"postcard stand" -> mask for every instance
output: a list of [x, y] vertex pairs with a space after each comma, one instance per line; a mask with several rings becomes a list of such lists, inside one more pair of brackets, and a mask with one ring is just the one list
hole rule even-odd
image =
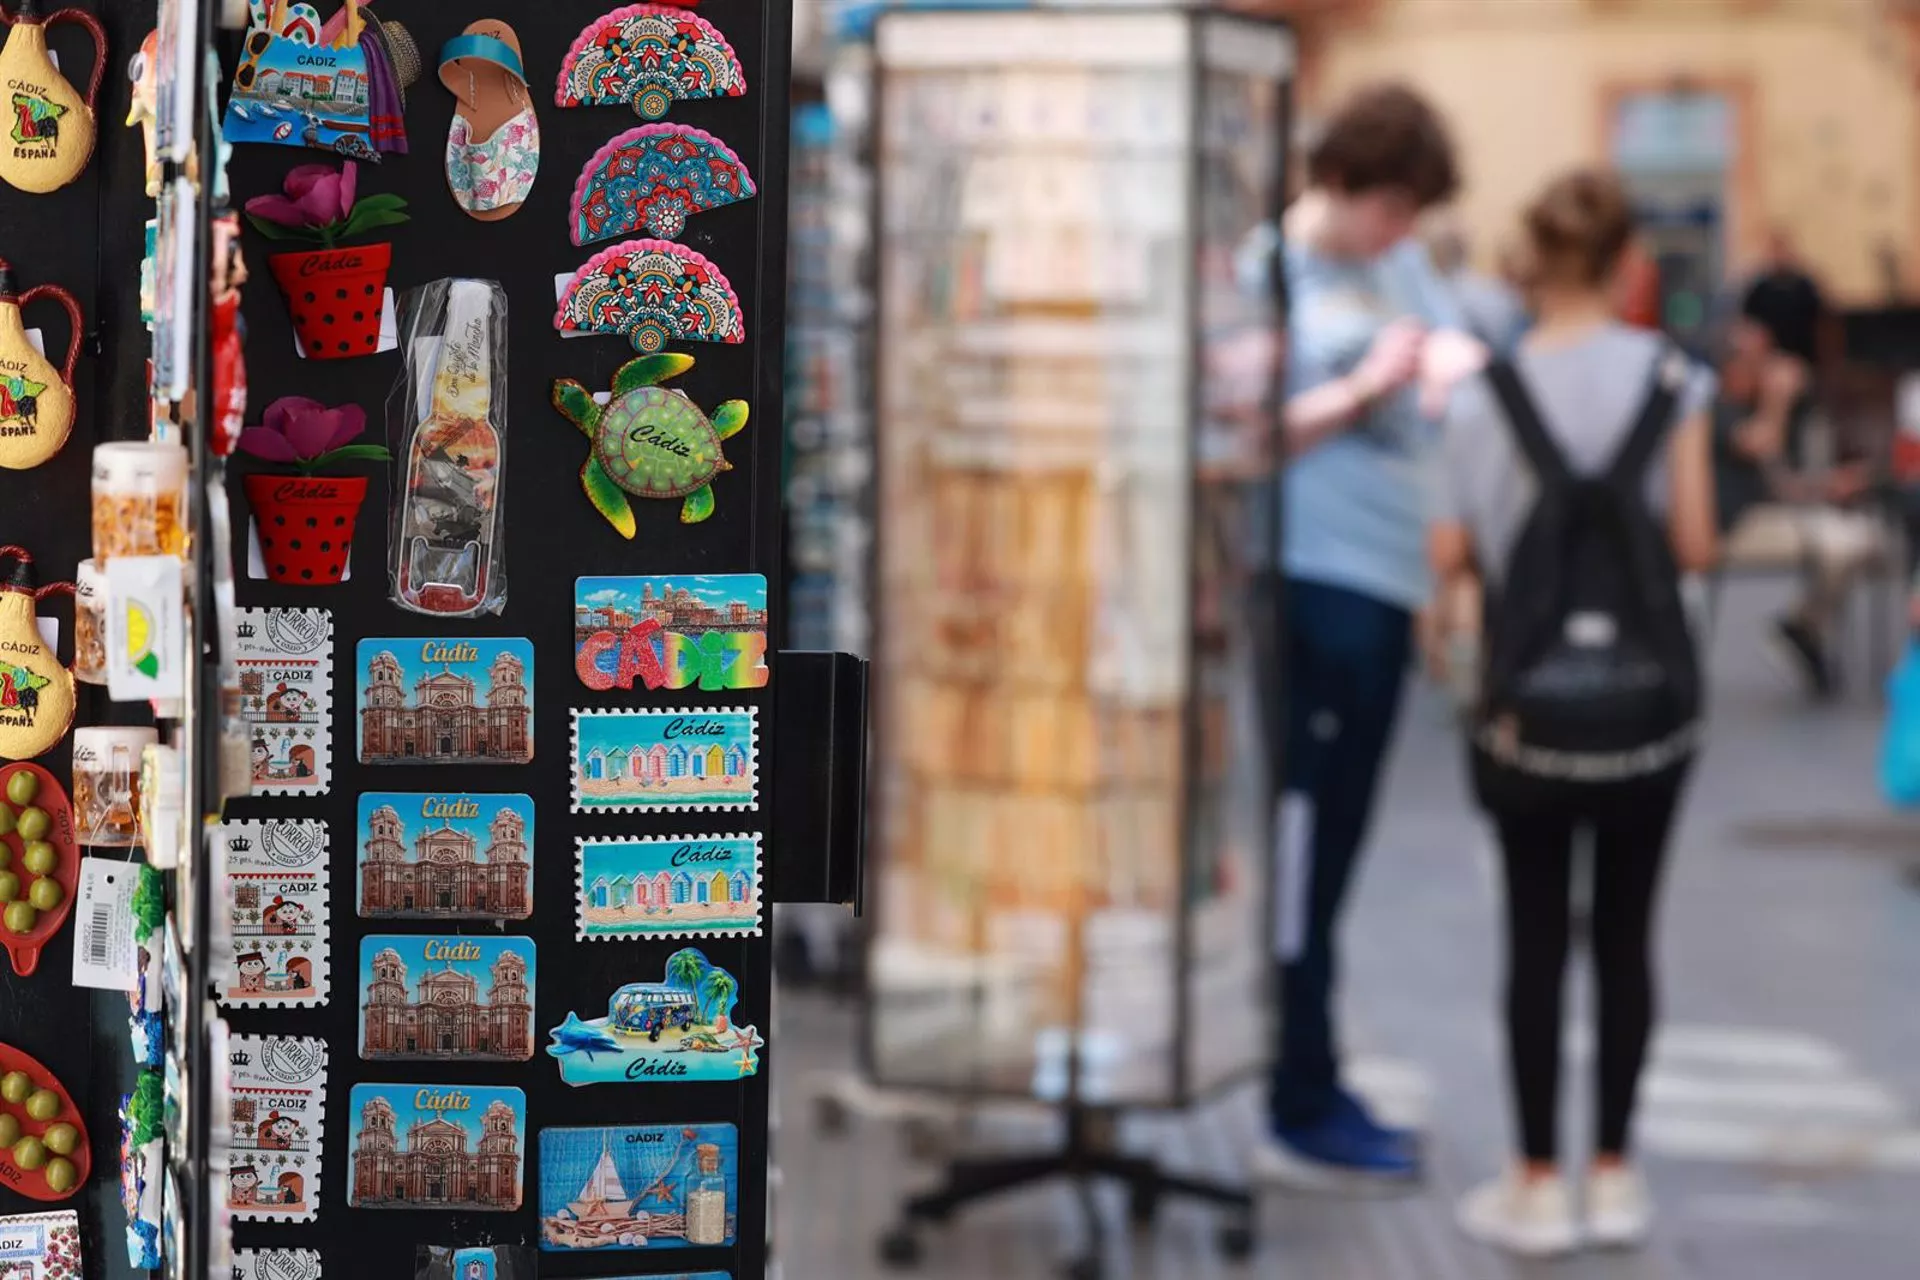
[[954, 1161], [938, 1191], [907, 1200], [880, 1253], [898, 1267], [920, 1258], [919, 1229], [976, 1200], [1058, 1176], [1081, 1187], [1093, 1244], [1067, 1273], [1097, 1278], [1105, 1262], [1090, 1181], [1119, 1181], [1143, 1224], [1167, 1197], [1193, 1197], [1222, 1207], [1222, 1250], [1242, 1258], [1254, 1249], [1251, 1193], [1210, 1169], [1179, 1176], [1118, 1148], [1119, 1117], [1130, 1109], [1183, 1109], [1258, 1074], [1268, 1058], [1270, 724], [1276, 651], [1249, 601], [1262, 584], [1274, 484], [1254, 448], [1277, 400], [1282, 311], [1270, 237], [1280, 212], [1292, 43], [1285, 27], [1218, 13], [1130, 8], [1098, 11], [887, 11], [875, 33], [876, 467], [873, 677], [876, 696], [873, 921], [868, 942], [867, 1067], [882, 1089], [976, 1100], [1030, 1099], [1061, 1110], [1065, 1144], [1033, 1158]]

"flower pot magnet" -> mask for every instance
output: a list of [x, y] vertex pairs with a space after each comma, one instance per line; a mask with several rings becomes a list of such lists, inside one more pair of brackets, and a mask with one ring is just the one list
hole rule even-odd
[[69, 730], [74, 714], [76, 698], [74, 678], [42, 640], [35, 621], [37, 601], [50, 594], [73, 591], [72, 583], [53, 584], [36, 590], [32, 556], [19, 546], [0, 546], [0, 759], [29, 760], [53, 748]]
[[[72, 386], [84, 323], [78, 303], [69, 292], [57, 286], [43, 285], [17, 294], [10, 264], [0, 258], [0, 467], [22, 470], [38, 466], [55, 456], [67, 441], [75, 420], [75, 397]], [[58, 369], [32, 345], [27, 334], [21, 307], [43, 297], [59, 302], [67, 311], [71, 332], [65, 365]]]
[[[42, 18], [39, 0], [19, 0], [10, 19], [12, 25], [0, 54], [0, 82], [6, 94], [7, 137], [0, 141], [0, 179], [23, 191], [42, 195], [66, 186], [79, 176], [93, 153], [96, 137], [95, 111], [103, 77], [107, 39], [99, 21], [81, 9], [62, 9]], [[87, 93], [83, 98], [58, 70], [47, 52], [46, 27], [66, 23], [83, 25], [95, 43], [96, 55]]]
[[357, 165], [349, 160], [338, 170], [324, 163], [297, 167], [284, 179], [283, 194], [259, 196], [246, 202], [248, 219], [259, 233], [272, 241], [305, 240], [322, 246], [315, 250], [274, 254], [268, 264], [289, 306], [296, 334], [309, 359], [340, 359], [371, 354], [378, 350], [384, 297], [392, 246], [387, 243], [349, 247], [340, 242], [366, 232], [408, 221], [404, 198], [386, 193], [356, 200]]
[[256, 521], [263, 559], [270, 581], [294, 585], [330, 585], [341, 581], [347, 566], [355, 523], [368, 486], [366, 477], [319, 474], [325, 467], [352, 460], [390, 461], [391, 455], [383, 445], [350, 443], [365, 431], [366, 412], [357, 405], [328, 406], [302, 397], [283, 397], [266, 407], [263, 425], [248, 427], [240, 434], [239, 449], [259, 459], [293, 466], [295, 474], [259, 473], [244, 476], [244, 487]]

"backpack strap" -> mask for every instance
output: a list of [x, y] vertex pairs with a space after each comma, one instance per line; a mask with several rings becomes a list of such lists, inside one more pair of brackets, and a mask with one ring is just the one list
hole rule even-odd
[[1505, 358], [1490, 363], [1485, 370], [1485, 376], [1502, 408], [1514, 438], [1542, 486], [1561, 486], [1573, 478], [1563, 455], [1551, 439], [1532, 398], [1525, 388], [1513, 363]]
[[1663, 344], [1655, 359], [1649, 379], [1649, 387], [1637, 420], [1607, 469], [1608, 483], [1636, 486], [1644, 476], [1655, 452], [1672, 425], [1680, 393], [1687, 379], [1688, 367], [1686, 357], [1670, 344]]

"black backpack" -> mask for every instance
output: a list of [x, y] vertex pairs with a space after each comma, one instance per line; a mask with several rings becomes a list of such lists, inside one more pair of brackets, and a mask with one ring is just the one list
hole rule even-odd
[[1699, 668], [1666, 531], [1644, 499], [1647, 468], [1673, 425], [1685, 359], [1669, 349], [1656, 361], [1651, 386], [1637, 420], [1610, 465], [1596, 475], [1573, 475], [1511, 364], [1496, 362], [1486, 375], [1503, 409], [1517, 446], [1537, 479], [1538, 498], [1513, 547], [1502, 581], [1485, 599], [1485, 660], [1475, 741], [1496, 762], [1523, 773], [1576, 781], [1605, 781], [1655, 773], [1682, 760], [1693, 748], [1702, 703]]

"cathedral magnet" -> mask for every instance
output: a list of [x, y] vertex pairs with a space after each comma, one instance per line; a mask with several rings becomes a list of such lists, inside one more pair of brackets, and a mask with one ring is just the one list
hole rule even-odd
[[234, 1036], [229, 1043], [230, 1132], [226, 1204], [236, 1221], [314, 1221], [321, 1182], [322, 1133], [326, 1098], [327, 1051], [325, 1041], [312, 1037]]
[[229, 914], [230, 951], [220, 980], [219, 997], [222, 1006], [312, 1006], [326, 1003], [329, 989], [328, 958], [330, 935], [328, 892], [329, 870], [327, 826], [322, 821], [239, 821], [222, 824], [216, 837], [226, 844], [225, 906]]
[[610, 995], [606, 1017], [584, 1020], [570, 1011], [560, 1026], [551, 1029], [546, 1053], [558, 1061], [562, 1079], [572, 1086], [596, 1083], [731, 1082], [758, 1074], [758, 1049], [765, 1043], [754, 1028], [731, 1021], [739, 989], [737, 980], [695, 948], [682, 948], [667, 959], [663, 981], [627, 983]]
[[720, 835], [582, 839], [577, 842], [577, 938], [581, 940], [635, 939], [660, 937], [756, 936], [760, 933], [760, 837], [751, 833]]
[[356, 703], [359, 725], [359, 760], [368, 765], [473, 763], [526, 764], [533, 758], [533, 649], [529, 640], [475, 637], [365, 638], [357, 646]]
[[573, 811], [581, 814], [601, 811], [757, 810], [757, 710], [737, 708], [644, 710], [573, 709]]
[[352, 1125], [348, 1203], [360, 1209], [411, 1209], [512, 1212], [520, 1207], [526, 1142], [524, 1092], [514, 1087], [423, 1084], [356, 1084], [349, 1099]]
[[385, 1061], [524, 1061], [532, 1059], [535, 950], [531, 937], [426, 935], [371, 935], [361, 941], [359, 976], [359, 1044], [362, 1059]]
[[360, 795], [358, 810], [358, 916], [367, 919], [414, 920], [522, 920], [531, 916], [534, 803], [525, 794], [408, 793], [375, 792]]

